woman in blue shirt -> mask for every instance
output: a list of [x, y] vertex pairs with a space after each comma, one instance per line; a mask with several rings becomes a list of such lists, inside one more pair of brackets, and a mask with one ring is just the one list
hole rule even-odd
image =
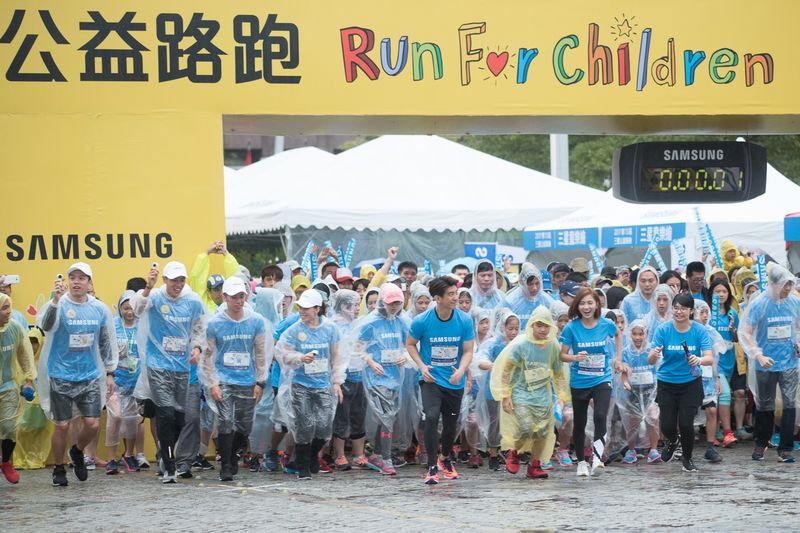
[[678, 433], [680, 429], [680, 442], [683, 452], [683, 471], [696, 473], [697, 469], [692, 460], [694, 441], [694, 418], [703, 401], [704, 393], [699, 365], [713, 365], [713, 360], [711, 340], [704, 326], [690, 319], [694, 308], [694, 299], [690, 293], [680, 293], [674, 297], [672, 304], [673, 320], [658, 327], [651, 337], [651, 349], [648, 359], [649, 364], [654, 365], [658, 363], [656, 400], [660, 410], [660, 427], [667, 440], [667, 444], [662, 452], [662, 461], [670, 462], [679, 444]]
[[592, 474], [601, 473], [604, 466], [602, 458], [605, 447], [605, 437], [607, 425], [607, 418], [611, 397], [612, 365], [612, 355], [607, 348], [608, 338], [615, 338], [614, 368], [621, 370], [622, 335], [613, 321], [600, 317], [601, 310], [599, 298], [593, 290], [583, 287], [578, 293], [570, 307], [569, 314], [571, 321], [565, 326], [560, 339], [562, 344], [560, 357], [562, 361], [570, 363], [570, 382], [574, 416], [573, 437], [578, 463], [577, 476], [589, 476], [589, 469], [584, 450], [585, 434], [589, 403], [593, 400], [593, 417], [594, 425]]

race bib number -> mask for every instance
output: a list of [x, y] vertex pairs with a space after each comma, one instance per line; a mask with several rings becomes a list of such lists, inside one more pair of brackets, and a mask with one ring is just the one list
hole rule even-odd
[[525, 369], [524, 374], [527, 386], [529, 390], [541, 387], [548, 383], [550, 379], [550, 374], [548, 368]]
[[164, 352], [172, 354], [185, 354], [187, 346], [187, 341], [185, 338], [177, 337], [165, 336], [162, 341], [162, 347]]
[[713, 369], [711, 366], [707, 366], [703, 365], [705, 366], [701, 366], [701, 374], [703, 379], [712, 379], [713, 377]]
[[769, 326], [767, 330], [768, 341], [773, 342], [777, 342], [786, 341], [790, 339], [791, 331], [791, 325], [777, 325], [775, 326]]
[[589, 354], [584, 361], [578, 361], [578, 374], [582, 375], [597, 376], [603, 375], [605, 371], [605, 361], [606, 357], [605, 354]]
[[383, 365], [397, 365], [404, 355], [404, 351], [399, 349], [385, 349], [381, 351], [381, 359], [380, 363]]
[[69, 351], [88, 351], [94, 344], [94, 333], [77, 333], [69, 335]]
[[130, 356], [126, 357], [125, 365], [127, 369], [130, 373], [134, 373], [137, 371], [139, 362], [138, 358], [133, 357], [129, 355]]
[[250, 354], [247, 352], [225, 352], [223, 356], [223, 363], [225, 367], [236, 368], [245, 368], [249, 367], [250, 361]]
[[654, 384], [654, 379], [653, 372], [649, 370], [645, 371], [633, 372], [629, 377], [629, 381], [631, 385], [638, 386], [646, 386]]
[[431, 346], [431, 365], [434, 366], [451, 367], [456, 365], [456, 361], [458, 354], [458, 346]]
[[312, 375], [326, 373], [328, 372], [328, 363], [327, 359], [323, 358], [316, 358], [310, 363], [304, 363], [304, 371], [306, 375]]

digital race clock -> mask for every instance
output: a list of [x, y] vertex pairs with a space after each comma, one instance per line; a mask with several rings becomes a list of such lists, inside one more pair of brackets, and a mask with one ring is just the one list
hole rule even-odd
[[705, 203], [738, 202], [757, 197], [765, 192], [766, 182], [767, 154], [765, 148], [751, 143], [732, 141], [702, 141], [698, 142], [647, 142], [630, 145], [615, 151], [612, 169], [613, 193], [616, 198], [635, 203]]

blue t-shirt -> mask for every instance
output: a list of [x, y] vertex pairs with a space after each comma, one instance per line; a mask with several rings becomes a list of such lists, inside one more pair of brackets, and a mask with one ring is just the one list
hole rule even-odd
[[114, 373], [114, 379], [118, 392], [123, 395], [131, 395], [138, 379], [140, 372], [138, 346], [137, 341], [138, 323], [134, 321], [134, 326], [129, 328], [125, 326], [121, 317], [115, 315], [114, 322], [116, 335], [118, 346], [126, 348], [120, 351], [120, 355], [117, 368]]
[[101, 371], [97, 363], [98, 358], [102, 359], [98, 353], [100, 336], [105, 333], [104, 329], [110, 326], [111, 315], [107, 307], [97, 299], [89, 297], [86, 303], [78, 304], [66, 297], [59, 300], [58, 311], [58, 325], [54, 332], [46, 332], [45, 343], [49, 339], [51, 345], [47, 362], [47, 370], [49, 377], [74, 382], [92, 380], [101, 377]]
[[530, 317], [532, 313], [538, 306], [542, 305], [549, 309], [554, 300], [549, 295], [541, 291], [531, 300], [527, 299], [524, 295], [521, 290], [517, 289], [508, 295], [505, 301], [504, 306], [512, 310], [518, 317], [520, 321], [520, 331], [524, 331]]
[[[474, 341], [474, 331], [471, 317], [459, 309], [455, 309], [448, 320], [442, 321], [438, 316], [435, 307], [417, 316], [413, 321], [410, 328], [409, 335], [419, 342], [419, 352], [423, 363], [428, 366], [432, 366], [430, 373], [434, 378], [436, 384], [444, 388], [455, 389], [461, 389], [465, 387], [466, 379], [466, 371], [457, 385], [451, 384], [449, 380], [453, 373], [452, 367], [459, 367], [463, 353], [463, 342]], [[422, 379], [420, 371], [417, 378]]]
[[[482, 349], [493, 364], [499, 355], [508, 344], [503, 337], [494, 337], [486, 346], [486, 347]], [[487, 374], [485, 382], [487, 400], [494, 401], [495, 399], [492, 394], [490, 386], [491, 378], [491, 369]]]
[[660, 326], [651, 338], [651, 348], [662, 348], [662, 358], [657, 374], [659, 380], [675, 384], [687, 383], [700, 377], [701, 369], [696, 366], [694, 371], [689, 364], [682, 343], [686, 342], [690, 354], [699, 357], [703, 357], [703, 351], [712, 350], [712, 342], [704, 326], [691, 320], [689, 330], [682, 334], [675, 329], [674, 322], [670, 321]]
[[621, 309], [626, 319], [626, 323], [629, 324], [635, 320], [645, 318], [649, 313], [651, 309], [651, 305], [650, 301], [644, 299], [637, 291], [626, 296], [622, 301]]
[[285, 344], [289, 348], [303, 354], [316, 350], [317, 354], [313, 362], [306, 364], [301, 363], [294, 373], [293, 382], [314, 389], [324, 389], [330, 387], [331, 367], [330, 361], [331, 351], [331, 346], [339, 343], [339, 334], [337, 329], [330, 320], [321, 321], [317, 328], [312, 328], [300, 321], [289, 327], [280, 337], [280, 342]]
[[591, 388], [605, 382], [612, 382], [611, 354], [608, 349], [608, 338], [616, 335], [617, 327], [611, 320], [601, 317], [593, 328], [587, 329], [582, 323], [580, 319], [572, 320], [565, 325], [559, 341], [564, 345], [569, 346], [571, 353], [575, 354], [584, 351], [589, 354], [584, 361], [576, 361], [570, 364], [570, 387], [575, 388]]
[[205, 308], [199, 298], [183, 295], [174, 300], [168, 297], [164, 290], [157, 290], [150, 293], [148, 305], [145, 311], [149, 325], [149, 334], [146, 341], [147, 367], [178, 372], [190, 372], [191, 342], [193, 323], [205, 315]]
[[800, 299], [792, 294], [780, 304], [769, 298], [765, 293], [750, 302], [746, 315], [747, 325], [755, 327], [756, 335], [756, 341], [765, 356], [772, 358], [776, 362], [769, 369], [765, 369], [756, 361], [756, 367], [757, 371], [780, 372], [797, 367], [797, 355], [795, 349], [795, 343], [798, 337], [796, 325], [800, 317]]
[[[274, 340], [278, 341], [283, 332], [300, 319], [299, 313], [293, 313], [282, 319], [275, 328], [273, 335]], [[281, 374], [281, 368], [276, 358], [273, 362], [270, 373], [270, 378], [271, 386], [276, 388], [280, 386]]]
[[[339, 330], [340, 340], [339, 352], [340, 356], [350, 358], [355, 347], [353, 335], [355, 334], [355, 322], [342, 322], [334, 319], [333, 322]], [[351, 367], [349, 363], [346, 372], [346, 380], [355, 383], [360, 383], [362, 380], [362, 370], [360, 366]]]
[[382, 365], [385, 373], [380, 377], [368, 366], [363, 367], [369, 387], [380, 386], [396, 390], [400, 388], [401, 382], [401, 374], [403, 367], [398, 364], [400, 358], [406, 356], [405, 341], [408, 334], [408, 328], [405, 321], [398, 318], [387, 320], [381, 317], [370, 321], [363, 325], [358, 334], [358, 340], [365, 343], [367, 352], [374, 361]]
[[256, 385], [255, 342], [256, 338], [265, 336], [265, 328], [263, 318], [255, 313], [245, 316], [242, 320], [236, 321], [231, 318], [225, 313], [218, 313], [208, 322], [207, 333], [208, 342], [213, 342], [216, 349], [216, 354], [214, 365], [220, 383], [242, 386], [252, 386]]
[[[739, 319], [738, 314], [735, 309], [731, 309], [729, 314], [720, 315], [715, 329], [727, 343], [733, 343], [733, 336], [730, 325], [732, 315], [735, 328], [739, 327]], [[735, 363], [735, 350], [731, 344], [731, 348], [719, 356], [718, 365], [718, 371], [727, 377], [731, 377]]]
[[656, 367], [649, 364], [648, 359], [649, 349], [646, 347], [644, 351], [638, 352], [633, 345], [633, 343], [629, 343], [623, 347], [622, 356], [622, 362], [631, 368], [631, 373], [628, 377], [628, 381], [634, 389], [651, 387], [655, 386], [656, 380]]

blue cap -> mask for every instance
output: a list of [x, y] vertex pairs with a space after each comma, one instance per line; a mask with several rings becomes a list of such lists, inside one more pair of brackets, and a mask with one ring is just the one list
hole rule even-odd
[[223, 284], [225, 280], [223, 276], [216, 274], [211, 276], [210, 276], [207, 282], [207, 289], [211, 289], [219, 287]]
[[565, 280], [561, 285], [558, 292], [562, 295], [568, 295], [572, 297], [576, 297], [581, 287], [579, 284], [571, 280]]

